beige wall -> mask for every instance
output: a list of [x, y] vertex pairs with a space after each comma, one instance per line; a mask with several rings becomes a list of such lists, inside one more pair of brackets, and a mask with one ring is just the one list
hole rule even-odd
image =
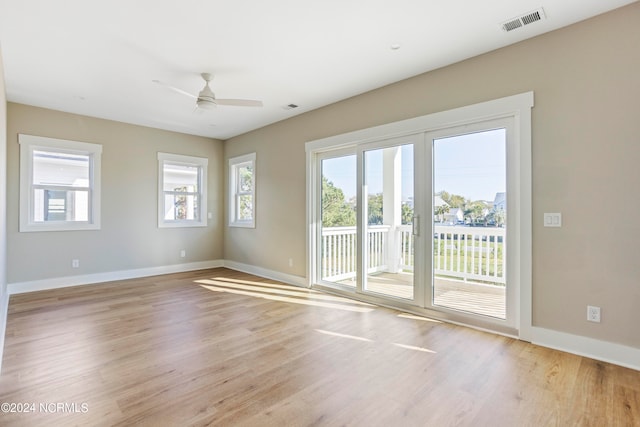
[[[8, 103], [8, 168], [8, 283], [67, 276], [125, 270], [221, 259], [223, 226], [222, 219], [223, 190], [222, 176], [223, 142], [215, 140], [71, 114], [18, 104]], [[45, 232], [19, 233], [19, 133], [103, 144], [102, 168], [101, 231]], [[208, 209], [213, 215], [206, 228], [157, 228], [157, 155], [158, 151], [209, 158], [208, 191]], [[70, 261], [75, 258], [80, 260], [80, 269], [72, 269]], [[180, 258], [180, 249], [186, 249], [186, 258]]]
[[1, 48], [0, 51], [0, 367], [1, 369], [5, 335], [6, 319], [6, 306], [8, 302], [6, 274], [6, 243], [7, 239], [6, 232], [6, 136], [7, 135], [6, 128], [6, 105], [7, 107], [4, 78], [4, 68]]
[[[225, 143], [225, 158], [257, 151], [257, 229], [227, 229], [225, 236], [225, 259], [301, 276], [305, 276], [305, 142], [320, 138], [528, 91], [534, 91], [533, 128], [533, 325], [640, 348], [640, 336], [635, 328], [640, 322], [640, 223], [635, 217], [640, 208], [636, 187], [640, 179], [640, 2], [551, 33], [385, 87], [232, 139]], [[543, 212], [563, 212], [563, 228], [542, 228]], [[586, 304], [602, 307], [602, 324], [586, 323]], [[288, 258], [294, 258], [294, 267], [288, 267]], [[616, 212], [629, 212], [622, 219]]]

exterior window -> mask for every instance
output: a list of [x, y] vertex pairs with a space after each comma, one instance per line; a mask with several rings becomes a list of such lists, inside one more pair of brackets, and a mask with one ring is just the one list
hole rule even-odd
[[229, 203], [230, 209], [229, 218], [229, 225], [235, 227], [242, 227], [255, 228], [255, 168], [256, 154], [252, 153], [245, 155], [229, 159], [229, 186], [230, 190]]
[[164, 153], [158, 153], [159, 168], [158, 227], [195, 227], [208, 225], [206, 214], [207, 208], [206, 191], [208, 159]]
[[21, 164], [20, 181], [20, 232], [47, 231], [88, 230], [100, 229], [100, 170], [102, 145], [63, 140], [19, 134]]

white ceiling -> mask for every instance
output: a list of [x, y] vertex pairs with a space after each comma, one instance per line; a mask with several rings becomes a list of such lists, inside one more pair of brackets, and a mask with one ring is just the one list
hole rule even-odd
[[[203, 136], [226, 139], [266, 125], [440, 67], [529, 38], [630, 3], [630, 0], [495, 0], [474, 1], [452, 0], [199, 0], [0, 0], [0, 43], [4, 60], [6, 92], [9, 101]], [[156, 79], [195, 94], [204, 86], [199, 72], [214, 72], [212, 87], [218, 98], [243, 98], [263, 100], [264, 108], [220, 107], [214, 110], [194, 112], [195, 100], [151, 82]], [[501, 30], [500, 23], [543, 6], [547, 19], [507, 33]], [[286, 111], [283, 106], [293, 103], [300, 107]]]

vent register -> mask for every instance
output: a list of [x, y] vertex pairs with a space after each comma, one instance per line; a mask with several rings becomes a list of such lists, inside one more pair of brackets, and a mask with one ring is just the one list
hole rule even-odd
[[501, 28], [506, 32], [509, 32], [541, 20], [545, 19], [544, 9], [540, 8], [539, 9], [509, 20], [501, 24]]

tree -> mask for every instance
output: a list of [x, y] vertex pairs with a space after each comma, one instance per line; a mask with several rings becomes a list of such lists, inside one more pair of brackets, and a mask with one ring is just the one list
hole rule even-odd
[[322, 177], [322, 227], [356, 226], [356, 213], [354, 207], [347, 202], [343, 191], [325, 177]]
[[410, 205], [409, 203], [402, 203], [401, 208], [401, 224], [404, 225], [408, 225], [413, 223], [414, 210], [413, 209]]
[[[383, 196], [382, 192], [377, 194], [368, 196], [368, 204], [367, 208], [368, 212], [368, 225], [382, 225], [384, 221], [383, 210]], [[401, 204], [401, 224], [408, 225], [413, 223], [414, 210], [409, 203], [405, 202]]]
[[442, 205], [440, 206], [436, 206], [434, 209], [434, 215], [437, 222], [443, 222], [444, 220], [444, 214], [449, 213], [450, 209], [449, 205]]
[[484, 202], [480, 201], [473, 201], [475, 202], [468, 203], [464, 211], [464, 218], [469, 219], [472, 224], [476, 224], [480, 220], [486, 220], [485, 215], [486, 210], [486, 206]]
[[463, 197], [464, 196], [449, 193], [443, 190], [439, 195], [443, 201], [444, 201], [452, 208], [459, 208], [464, 210], [465, 205], [468, 203], [468, 200]]
[[238, 218], [247, 219], [251, 219], [253, 215], [253, 196], [250, 194], [252, 190], [253, 186], [253, 166], [242, 166], [238, 168], [238, 184], [241, 192], [245, 193], [249, 192], [249, 194], [244, 194], [239, 196]]
[[382, 225], [384, 217], [383, 216], [383, 196], [382, 192], [374, 195], [368, 195], [368, 203], [367, 207], [368, 217], [368, 225]]
[[504, 210], [505, 209], [499, 208], [491, 211], [487, 217], [487, 219], [490, 223], [492, 222], [495, 226], [499, 227], [503, 227], [505, 223], [506, 219], [506, 214]]

